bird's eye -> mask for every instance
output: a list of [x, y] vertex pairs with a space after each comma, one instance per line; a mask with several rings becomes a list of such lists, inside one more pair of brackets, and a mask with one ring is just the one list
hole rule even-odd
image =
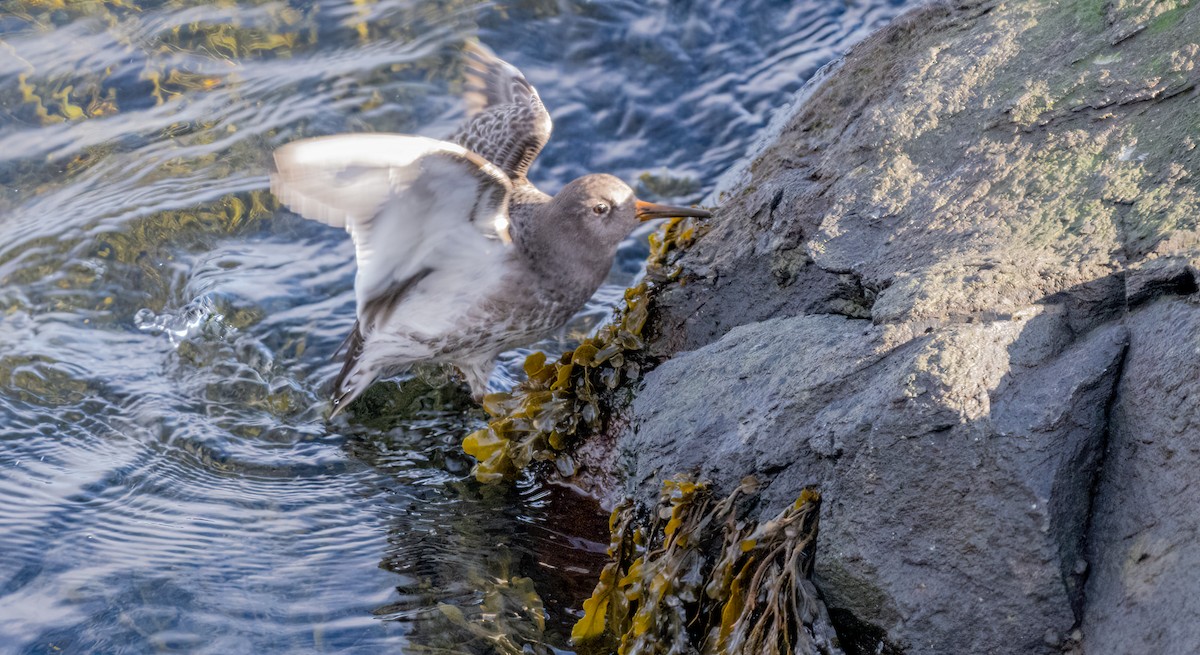
[[608, 213], [610, 208], [608, 204], [604, 203], [599, 203], [592, 207], [593, 213], [599, 216]]

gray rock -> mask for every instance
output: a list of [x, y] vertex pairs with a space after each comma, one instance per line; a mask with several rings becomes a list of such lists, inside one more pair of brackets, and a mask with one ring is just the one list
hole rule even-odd
[[1200, 458], [1200, 306], [1177, 300], [1162, 300], [1135, 313], [1127, 319], [1131, 342], [1111, 420], [1111, 433], [1104, 477], [1095, 503], [1090, 545], [1092, 573], [1088, 583], [1084, 630], [1088, 654], [1158, 653], [1181, 654], [1200, 652], [1200, 510], [1200, 486], [1197, 482]]
[[713, 344], [678, 356], [650, 373], [632, 408], [632, 427], [622, 440], [631, 496], [650, 498], [664, 476], [688, 470], [729, 489], [751, 471], [771, 480], [760, 499], [767, 514], [795, 500], [804, 486], [817, 485], [825, 495], [817, 562], [817, 581], [832, 612], [843, 611], [886, 630], [888, 643], [909, 652], [994, 652], [1003, 643], [1013, 652], [1050, 652], [1044, 634], [1067, 635], [1081, 599], [1073, 567], [1082, 557], [1090, 492], [1104, 437], [1105, 403], [1111, 393], [1125, 345], [1124, 327], [1110, 323], [1059, 350], [1047, 346], [1048, 334], [1066, 323], [1049, 311], [1029, 318], [950, 326], [896, 343], [897, 328], [836, 316], [800, 316], [740, 326]]
[[[927, 6], [864, 42], [795, 107], [725, 193], [713, 229], [682, 256], [680, 280], [657, 293], [647, 352], [666, 361], [650, 372], [611, 435], [629, 494], [651, 503], [664, 476], [693, 470], [726, 491], [751, 472], [769, 480], [760, 500], [764, 517], [792, 501], [805, 485], [819, 485], [824, 497], [816, 579], [847, 652], [968, 653], [1049, 653], [1078, 647], [1080, 620], [1090, 649], [1144, 653], [1132, 644], [1158, 644], [1160, 652], [1194, 652], [1198, 607], [1183, 597], [1196, 521], [1187, 521], [1191, 450], [1180, 442], [1195, 431], [1195, 410], [1185, 400], [1197, 374], [1194, 332], [1153, 332], [1161, 321], [1194, 321], [1190, 305], [1162, 310], [1156, 298], [1195, 294], [1200, 263], [1200, 151], [1197, 146], [1200, 12], [1183, 5], [1079, 2], [1050, 3], [965, 2]], [[1123, 363], [1131, 331], [1134, 345], [1128, 366]]]

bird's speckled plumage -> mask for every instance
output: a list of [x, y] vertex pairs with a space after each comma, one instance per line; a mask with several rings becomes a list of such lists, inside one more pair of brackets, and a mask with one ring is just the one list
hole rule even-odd
[[525, 182], [529, 189], [541, 195], [525, 178], [530, 166], [550, 138], [553, 122], [533, 86], [529, 84], [518, 69], [498, 58], [481, 44], [471, 42], [466, 46], [467, 66], [464, 98], [466, 102], [468, 119], [452, 137], [452, 141], [483, 157], [503, 170], [516, 182]]
[[570, 318], [602, 284], [621, 241], [644, 219], [672, 215], [707, 216], [707, 211], [643, 204], [622, 181], [607, 175], [588, 175], [571, 182], [552, 198], [526, 180], [528, 168], [550, 137], [551, 120], [536, 91], [518, 70], [480, 45], [469, 45], [466, 96], [468, 118], [450, 142], [403, 135], [366, 134], [323, 137], [288, 144], [276, 150], [272, 189], [284, 205], [308, 218], [346, 229], [353, 237], [358, 265], [356, 280], [357, 322], [340, 349], [344, 364], [334, 383], [335, 414], [365, 390], [378, 377], [423, 361], [451, 363], [461, 369], [477, 399], [482, 396], [496, 358], [501, 352], [540, 339]]

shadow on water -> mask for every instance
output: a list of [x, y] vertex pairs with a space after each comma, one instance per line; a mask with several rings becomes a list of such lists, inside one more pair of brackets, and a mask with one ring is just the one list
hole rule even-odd
[[[324, 387], [337, 366], [327, 360], [353, 322], [353, 251], [344, 234], [280, 211], [264, 188], [271, 149], [299, 137], [345, 131], [396, 131], [441, 137], [460, 120], [461, 42], [476, 35], [519, 66], [538, 87], [556, 122], [555, 137], [531, 173], [548, 191], [585, 172], [606, 171], [640, 183], [642, 195], [676, 203], [698, 201], [786, 99], [815, 69], [904, 8], [900, 1], [707, 3], [406, 1], [260, 2], [64, 2], [0, 0], [0, 498], [0, 651], [20, 653], [195, 652], [404, 652], [422, 646], [483, 651], [491, 638], [517, 633], [562, 649], [575, 610], [595, 575], [604, 517], [587, 503], [528, 481], [498, 489], [473, 483], [459, 441], [481, 418], [452, 386], [379, 385], [355, 421], [325, 421]], [[560, 335], [537, 346], [557, 351], [604, 319], [645, 258], [644, 233], [626, 243], [609, 283]], [[502, 387], [515, 377], [520, 353], [510, 353], [492, 381]]]

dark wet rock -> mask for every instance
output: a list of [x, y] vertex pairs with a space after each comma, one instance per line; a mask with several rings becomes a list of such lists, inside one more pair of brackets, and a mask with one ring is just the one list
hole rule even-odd
[[764, 517], [793, 501], [802, 487], [816, 484], [824, 496], [815, 576], [847, 652], [964, 653], [1050, 653], [1079, 647], [1080, 636], [1096, 652], [1194, 652], [1200, 648], [1195, 590], [1195, 502], [1189, 502], [1196, 430], [1197, 314], [1193, 304], [1200, 265], [1200, 157], [1199, 151], [1200, 12], [1185, 3], [1078, 2], [1048, 3], [959, 2], [920, 9], [863, 43], [795, 106], [741, 172], [730, 176], [712, 230], [684, 255], [679, 280], [656, 295], [647, 351], [667, 360], [648, 374], [617, 428], [615, 455], [627, 474], [624, 492], [651, 503], [664, 476], [693, 471], [727, 490], [751, 472], [770, 481], [759, 500]]

